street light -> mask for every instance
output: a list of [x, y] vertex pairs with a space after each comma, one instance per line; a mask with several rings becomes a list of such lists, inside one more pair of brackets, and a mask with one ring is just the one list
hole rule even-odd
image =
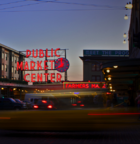
[[123, 36], [125, 39], [127, 36], [125, 32]]
[[118, 68], [117, 64], [116, 66], [113, 66], [113, 68]]
[[111, 77], [108, 77], [108, 80], [111, 80]]
[[108, 69], [105, 71], [108, 73], [110, 73], [110, 70]]
[[126, 44], [126, 40], [125, 41], [124, 39], [123, 44]]
[[128, 18], [127, 14], [126, 16], [125, 14], [124, 19], [127, 20]]
[[130, 2], [126, 4], [125, 8], [128, 9], [132, 9], [133, 8], [133, 4], [132, 6], [131, 2]]

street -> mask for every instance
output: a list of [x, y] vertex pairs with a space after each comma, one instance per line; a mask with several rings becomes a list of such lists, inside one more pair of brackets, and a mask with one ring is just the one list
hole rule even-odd
[[128, 129], [130, 130], [112, 131], [104, 131], [86, 132], [36, 132], [10, 131], [4, 131], [0, 130], [0, 143], [3, 144], [17, 144], [15, 143], [24, 144], [66, 144], [93, 144], [91, 143], [100, 144], [139, 144], [140, 142], [140, 127], [137, 127], [133, 128]]

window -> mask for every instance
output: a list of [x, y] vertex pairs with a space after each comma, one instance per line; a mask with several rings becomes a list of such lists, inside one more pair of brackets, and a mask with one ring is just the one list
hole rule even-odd
[[100, 65], [95, 63], [96, 64], [92, 64], [92, 71], [99, 71], [100, 69]]
[[4, 78], [4, 76], [0, 77], [3, 78]]
[[93, 75], [92, 77], [92, 81], [97, 81], [97, 82], [101, 81], [101, 76], [99, 75]]
[[14, 71], [14, 67], [12, 67], [12, 74]]
[[4, 64], [2, 64], [2, 72], [4, 69]]
[[12, 56], [12, 63], [14, 60], [14, 56]]
[[7, 65], [5, 65], [5, 72], [7, 72]]
[[7, 61], [8, 54], [6, 52], [5, 55], [5, 60]]
[[17, 61], [17, 57], [15, 57], [15, 64]]
[[2, 52], [2, 59], [4, 59], [4, 52]]
[[16, 75], [16, 71], [17, 71], [15, 67], [15, 73]]
[[19, 57], [17, 57], [17, 63], [19, 61]]

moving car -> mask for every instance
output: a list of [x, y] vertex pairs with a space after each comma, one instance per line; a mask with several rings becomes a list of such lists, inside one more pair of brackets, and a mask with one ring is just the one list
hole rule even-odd
[[23, 104], [23, 109], [27, 109], [27, 107], [26, 103], [25, 103], [19, 99], [13, 99], [18, 103]]
[[39, 109], [45, 110], [49, 109], [47, 110], [55, 109], [54, 103], [50, 100], [40, 100], [37, 102], [38, 103], [33, 106], [34, 108], [35, 109]]
[[0, 110], [18, 110], [23, 109], [23, 104], [22, 103], [18, 103], [12, 98], [0, 98]]
[[76, 101], [78, 102], [72, 104], [72, 107], [82, 107], [80, 108], [85, 107], [85, 104], [80, 100]]

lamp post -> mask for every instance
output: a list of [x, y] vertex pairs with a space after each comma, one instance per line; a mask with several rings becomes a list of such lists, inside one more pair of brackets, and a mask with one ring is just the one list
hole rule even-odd
[[127, 36], [125, 32], [123, 36], [125, 39]]
[[133, 4], [132, 6], [131, 2], [130, 2], [126, 4], [125, 8], [128, 9], [132, 9], [133, 8]]
[[124, 39], [123, 44], [126, 44], [126, 40], [125, 41]]

